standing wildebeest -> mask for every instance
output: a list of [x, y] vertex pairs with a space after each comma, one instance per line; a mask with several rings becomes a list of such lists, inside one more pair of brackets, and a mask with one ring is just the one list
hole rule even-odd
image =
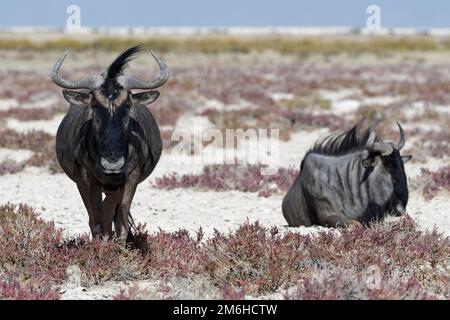
[[[152, 89], [160, 87], [167, 81], [169, 76], [167, 66], [157, 55], [151, 52], [160, 67], [159, 77], [152, 81], [144, 81], [123, 74], [126, 65], [141, 49], [141, 45], [124, 50], [101, 76], [89, 76], [76, 81], [64, 80], [59, 73], [62, 64], [68, 52], [63, 55], [55, 64], [51, 73], [52, 80], [63, 89], [64, 98], [70, 103], [69, 111], [60, 124], [56, 138], [56, 149], [57, 157], [62, 169], [76, 184], [89, 215], [89, 225], [93, 236], [112, 235], [112, 225], [114, 221], [116, 235], [131, 240], [132, 236], [129, 225], [132, 221], [130, 214], [130, 206], [138, 184], [148, 177], [155, 167], [162, 153], [162, 144], [158, 126], [147, 106], [158, 98], [160, 92], [152, 90], [138, 93], [131, 93], [131, 89]], [[65, 89], [86, 89], [82, 91], [74, 91]], [[106, 194], [102, 202], [102, 193]]]
[[335, 227], [361, 223], [366, 225], [371, 221], [380, 220], [387, 214], [401, 215], [405, 210], [408, 200], [408, 194], [407, 181], [403, 164], [410, 160], [411, 156], [401, 156], [400, 151], [405, 143], [405, 135], [399, 123], [400, 140], [397, 144], [390, 142], [383, 142], [375, 133], [373, 127], [366, 131], [360, 136], [355, 127], [344, 133], [333, 134], [317, 142], [304, 158], [301, 164], [301, 171], [283, 201], [282, 207], [283, 215], [290, 226], [310, 226], [314, 224]]

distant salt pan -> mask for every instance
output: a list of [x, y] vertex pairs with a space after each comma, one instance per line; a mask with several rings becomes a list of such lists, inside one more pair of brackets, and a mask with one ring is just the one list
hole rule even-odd
[[26, 132], [36, 130], [41, 130], [48, 133], [52, 135], [56, 135], [57, 130], [64, 116], [63, 115], [59, 115], [52, 118], [54, 119], [48, 120], [22, 121], [15, 119], [7, 119], [7, 127], [16, 131], [21, 132]]
[[369, 30], [366, 28], [357, 28], [341, 26], [329, 27], [277, 27], [273, 26], [263, 27], [226, 27], [222, 26], [214, 27], [83, 27], [76, 29], [68, 29], [51, 27], [15, 26], [13, 27], [1, 27], [0, 32], [7, 33], [25, 34], [38, 33], [73, 34], [88, 34], [111, 35], [127, 36], [132, 35], [208, 35], [215, 34], [238, 35], [280, 35], [303, 36], [326, 35], [342, 35], [363, 34], [414, 36], [427, 34], [433, 36], [450, 36], [450, 28], [384, 28], [377, 30]]
[[0, 99], [0, 111], [6, 111], [10, 109], [15, 108], [19, 105], [18, 104], [17, 100], [13, 99]]
[[295, 98], [294, 94], [290, 93], [276, 92], [271, 95], [271, 98], [275, 101], [291, 100]]
[[29, 150], [19, 149], [20, 150], [15, 150], [4, 148], [0, 148], [0, 162], [2, 162], [6, 160], [6, 159], [10, 159], [15, 161], [18, 162], [22, 162], [28, 160], [33, 154], [33, 152]]

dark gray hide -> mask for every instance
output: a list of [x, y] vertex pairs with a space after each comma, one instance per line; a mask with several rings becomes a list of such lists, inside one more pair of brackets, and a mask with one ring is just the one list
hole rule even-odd
[[[58, 60], [52, 72], [52, 78], [56, 84], [66, 89], [83, 89], [79, 91], [63, 90], [64, 97], [70, 102], [69, 111], [60, 124], [56, 137], [56, 149], [57, 157], [62, 169], [76, 184], [89, 215], [89, 225], [93, 236], [111, 236], [114, 222], [116, 235], [131, 240], [130, 224], [131, 220], [130, 207], [137, 185], [149, 176], [159, 160], [162, 150], [162, 144], [158, 125], [146, 105], [156, 100], [159, 95], [159, 91], [149, 91], [133, 94], [131, 89], [154, 89], [164, 84], [168, 78], [167, 66], [152, 52], [160, 68], [160, 77], [152, 81], [144, 81], [123, 75], [122, 72], [126, 65], [142, 47], [133, 47], [121, 54], [101, 76], [92, 76], [76, 81], [64, 80], [58, 72], [67, 53]], [[103, 201], [101, 193], [106, 194]]]
[[333, 134], [324, 139], [317, 142], [304, 158], [301, 164], [301, 170], [295, 181], [285, 197], [282, 204], [283, 215], [290, 226], [303, 226], [320, 225], [332, 227], [347, 226], [353, 224], [367, 224], [372, 221], [380, 220], [387, 214], [399, 215], [404, 212], [408, 201], [408, 194], [407, 181], [403, 164], [410, 160], [412, 156], [400, 156], [400, 149], [404, 146], [405, 138], [402, 128], [399, 124], [401, 139], [398, 144], [383, 141], [375, 135], [373, 128], [368, 129], [360, 138], [355, 126], [350, 131], [338, 134]]

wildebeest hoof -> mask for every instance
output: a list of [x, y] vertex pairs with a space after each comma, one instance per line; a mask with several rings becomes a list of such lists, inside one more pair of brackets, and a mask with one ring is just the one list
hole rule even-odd
[[336, 223], [335, 227], [338, 228], [345, 228], [353, 226], [362, 226], [362, 225], [359, 221], [355, 220], [348, 220], [344, 222], [341, 222], [343, 221]]
[[364, 225], [360, 222], [356, 220], [350, 220], [349, 222], [349, 226], [362, 226]]
[[404, 215], [406, 211], [404, 207], [400, 202], [399, 205], [398, 203], [394, 210], [394, 215], [396, 216], [400, 216]]

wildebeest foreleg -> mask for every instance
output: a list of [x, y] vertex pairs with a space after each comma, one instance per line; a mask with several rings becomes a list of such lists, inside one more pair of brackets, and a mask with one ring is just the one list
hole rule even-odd
[[131, 204], [137, 185], [126, 187], [130, 184], [126, 184], [123, 195], [120, 205], [118, 209], [117, 216], [115, 220], [115, 228], [116, 236], [126, 240], [130, 231], [129, 220], [130, 210]]
[[118, 214], [115, 220], [115, 226], [116, 236], [121, 237], [124, 241], [127, 239], [130, 229], [129, 223], [129, 219], [131, 203], [133, 199], [137, 187], [139, 176], [139, 170], [137, 169], [130, 175], [128, 180], [123, 189], [123, 193], [118, 212]]
[[118, 210], [119, 205], [122, 197], [122, 189], [118, 192], [112, 193], [108, 193], [103, 201], [103, 218], [102, 229], [101, 231], [103, 236], [107, 235], [110, 236], [112, 235], [112, 226], [114, 218]]
[[77, 187], [82, 198], [84, 204], [89, 216], [89, 224], [92, 236], [94, 237], [96, 235], [95, 228], [95, 223], [94, 214], [91, 207], [87, 190], [87, 187], [82, 183], [77, 183]]
[[95, 224], [95, 236], [102, 235], [103, 225], [104, 224], [103, 219], [102, 193], [101, 188], [99, 185], [94, 185], [92, 183], [89, 189], [89, 200], [90, 200], [93, 211]]
[[101, 191], [99, 186], [91, 183], [89, 187], [83, 183], [78, 183], [77, 186], [89, 216], [89, 224], [91, 231], [92, 236], [95, 237], [99, 235], [101, 231], [102, 207]]

